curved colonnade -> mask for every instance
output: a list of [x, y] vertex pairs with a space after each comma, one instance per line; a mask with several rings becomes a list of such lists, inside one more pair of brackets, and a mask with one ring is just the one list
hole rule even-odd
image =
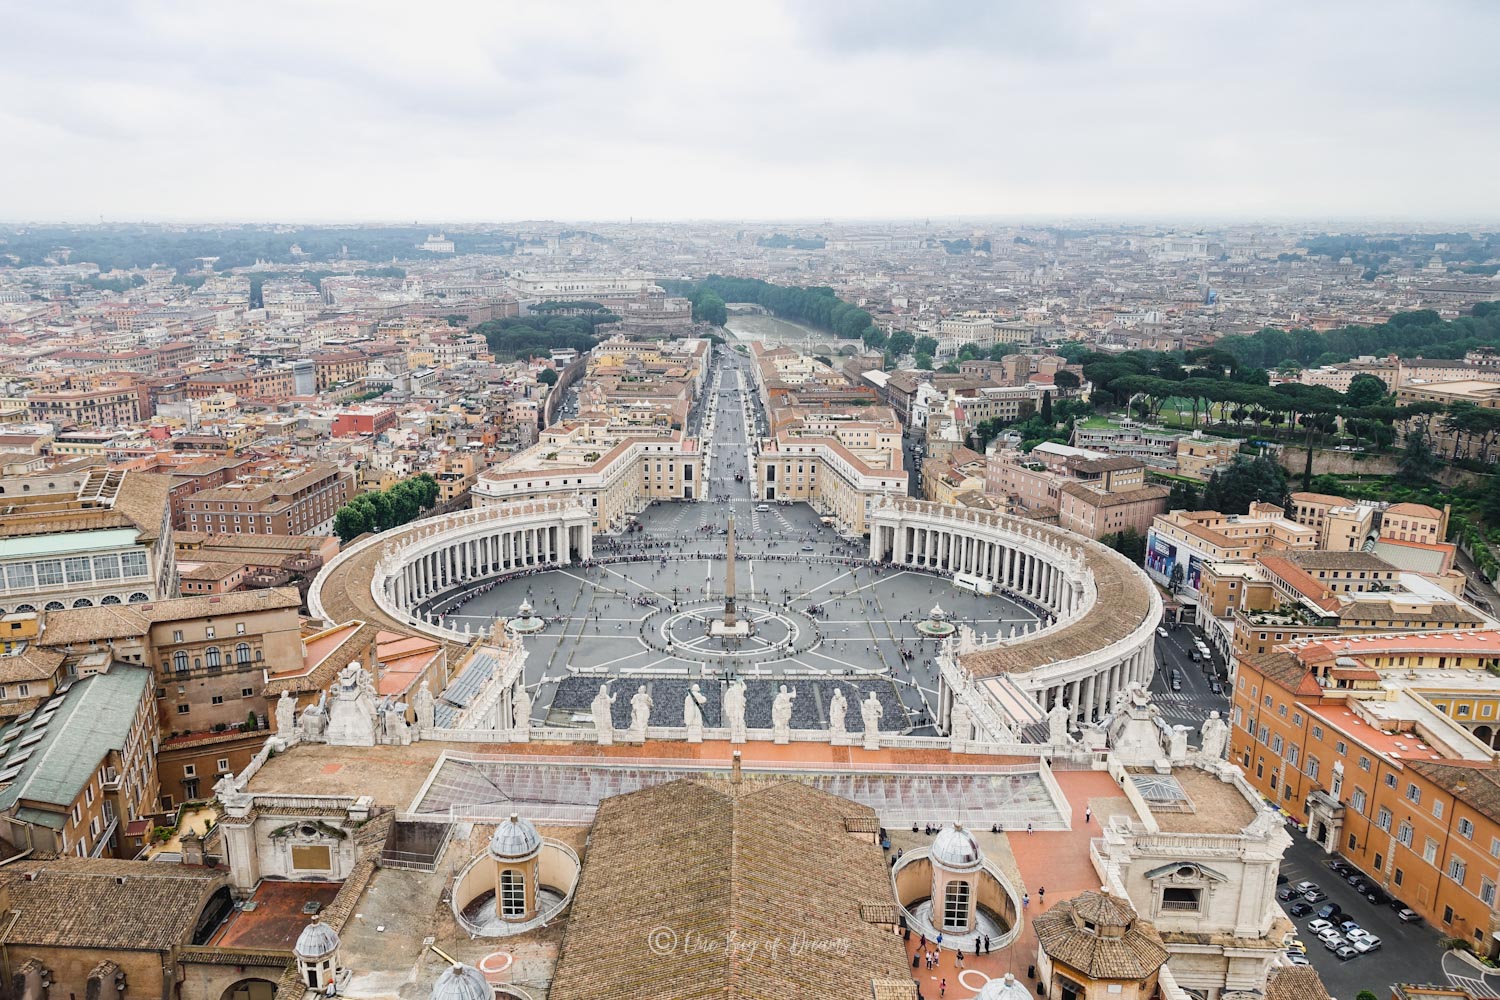
[[[963, 574], [1048, 608], [1055, 617], [1047, 627], [1021, 636], [955, 641], [940, 656], [939, 725], [957, 740], [1013, 740], [1013, 725], [1031, 721], [1017, 711], [1015, 689], [1030, 693], [1044, 711], [1064, 704], [1073, 727], [1108, 714], [1114, 695], [1132, 682], [1149, 683], [1154, 669], [1154, 633], [1163, 613], [1160, 595], [1141, 569], [1097, 541], [1038, 522], [917, 500], [893, 499], [873, 512], [870, 555], [873, 560], [932, 572]], [[958, 723], [975, 727], [970, 732], [950, 733], [959, 701]]]
[[309, 611], [331, 622], [356, 618], [412, 629], [442, 640], [466, 642], [473, 634], [438, 625], [436, 616], [422, 616], [414, 610], [423, 602], [458, 587], [515, 572], [552, 569], [592, 559], [592, 515], [579, 503], [545, 500], [478, 508], [422, 520], [367, 538], [345, 549], [319, 573], [308, 593]]

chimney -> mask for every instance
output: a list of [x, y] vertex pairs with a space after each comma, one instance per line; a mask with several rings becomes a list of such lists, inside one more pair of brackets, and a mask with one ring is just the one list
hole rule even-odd
[[732, 756], [731, 771], [731, 782], [736, 785], [741, 783], [742, 775], [742, 765], [741, 752], [735, 749]]

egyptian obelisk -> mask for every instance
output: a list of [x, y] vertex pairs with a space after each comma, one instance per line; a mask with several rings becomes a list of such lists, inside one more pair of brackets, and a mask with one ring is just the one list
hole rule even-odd
[[728, 515], [726, 542], [726, 583], [725, 606], [723, 621], [726, 631], [735, 631], [736, 621], [735, 539], [735, 520], [732, 512]]

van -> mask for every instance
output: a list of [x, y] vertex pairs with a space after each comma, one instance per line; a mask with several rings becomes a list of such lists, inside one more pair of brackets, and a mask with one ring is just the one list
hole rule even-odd
[[762, 513], [767, 512], [771, 509], [768, 504], [763, 503], [756, 506], [755, 510]]

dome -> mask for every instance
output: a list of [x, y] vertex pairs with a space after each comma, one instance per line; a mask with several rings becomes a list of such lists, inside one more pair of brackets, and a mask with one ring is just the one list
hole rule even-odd
[[978, 869], [983, 859], [982, 853], [974, 837], [959, 824], [954, 824], [943, 829], [934, 840], [929, 855], [934, 864], [951, 871], [966, 871]]
[[494, 990], [481, 972], [473, 967], [459, 963], [442, 973], [435, 983], [430, 994], [431, 1000], [494, 1000]]
[[975, 1000], [1032, 1000], [1030, 992], [1027, 987], [1018, 982], [1012, 973], [1008, 973], [1002, 978], [988, 980], [977, 996]]
[[314, 915], [310, 923], [303, 929], [294, 946], [294, 953], [300, 959], [307, 961], [314, 961], [323, 959], [335, 952], [339, 946], [341, 940], [333, 928], [326, 924], [322, 923], [318, 915]]
[[537, 853], [541, 846], [541, 838], [532, 824], [514, 813], [497, 827], [490, 841], [488, 850], [491, 857], [502, 860], [511, 860], [527, 858]]

